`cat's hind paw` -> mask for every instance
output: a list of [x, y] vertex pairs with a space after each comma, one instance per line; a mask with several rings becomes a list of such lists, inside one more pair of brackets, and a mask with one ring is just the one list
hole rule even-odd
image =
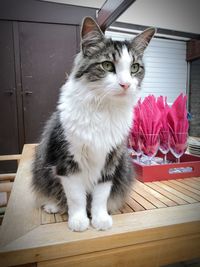
[[51, 214], [52, 213], [56, 213], [60, 212], [60, 210], [58, 206], [54, 203], [50, 203], [43, 205], [43, 207], [44, 211]]

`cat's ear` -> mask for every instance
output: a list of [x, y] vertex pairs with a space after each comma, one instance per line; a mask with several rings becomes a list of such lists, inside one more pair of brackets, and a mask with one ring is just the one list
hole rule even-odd
[[88, 34], [98, 36], [98, 34], [101, 39], [102, 37], [103, 39], [104, 35], [101, 30], [99, 26], [96, 22], [92, 17], [85, 17], [82, 23], [81, 33], [81, 37], [84, 39]]
[[81, 42], [83, 54], [87, 54], [87, 52], [92, 53], [92, 51], [95, 52], [95, 46], [99, 44], [104, 39], [104, 35], [99, 26], [95, 21], [94, 19], [90, 17], [85, 17], [87, 18], [84, 18], [81, 29], [81, 36], [82, 42]]
[[151, 40], [155, 34], [156, 33], [156, 29], [154, 28], [149, 28], [147, 29], [138, 35], [133, 39], [132, 44], [133, 48], [141, 53], [143, 53], [146, 48]]

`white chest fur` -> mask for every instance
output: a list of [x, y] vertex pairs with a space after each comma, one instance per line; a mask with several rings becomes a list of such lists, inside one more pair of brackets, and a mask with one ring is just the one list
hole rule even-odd
[[100, 176], [101, 171], [105, 163], [106, 157], [110, 151], [122, 142], [127, 135], [132, 122], [132, 106], [119, 103], [112, 103], [104, 102], [99, 105], [88, 93], [84, 92], [84, 88], [76, 90], [74, 83], [72, 91], [72, 81], [63, 86], [63, 90], [60, 99], [60, 103], [58, 107], [60, 111], [60, 118], [65, 131], [66, 137], [70, 144], [70, 151], [74, 156], [75, 159], [79, 164], [84, 175], [89, 183], [96, 183]]

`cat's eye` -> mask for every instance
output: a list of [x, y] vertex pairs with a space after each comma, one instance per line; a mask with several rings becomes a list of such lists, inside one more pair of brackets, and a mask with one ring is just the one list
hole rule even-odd
[[131, 73], [134, 74], [138, 72], [140, 68], [140, 65], [137, 63], [133, 63], [131, 66]]
[[112, 62], [108, 61], [105, 61], [101, 63], [101, 64], [104, 69], [105, 70], [110, 72], [114, 72], [115, 70], [114, 64]]

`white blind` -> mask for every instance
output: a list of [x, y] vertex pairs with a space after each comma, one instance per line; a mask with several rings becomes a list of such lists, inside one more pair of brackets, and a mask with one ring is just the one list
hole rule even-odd
[[[154, 38], [146, 50], [144, 56], [144, 60], [146, 72], [145, 77], [142, 84], [142, 88], [141, 97], [143, 98], [149, 94], [153, 94], [156, 96], [161, 96], [159, 95], [167, 96], [168, 103], [172, 103], [175, 99], [181, 92], [186, 93], [187, 77], [186, 47], [186, 42], [182, 41], [170, 40]], [[115, 40], [121, 40], [133, 38], [136, 35], [117, 32], [106, 31], [106, 36], [111, 38]]]

